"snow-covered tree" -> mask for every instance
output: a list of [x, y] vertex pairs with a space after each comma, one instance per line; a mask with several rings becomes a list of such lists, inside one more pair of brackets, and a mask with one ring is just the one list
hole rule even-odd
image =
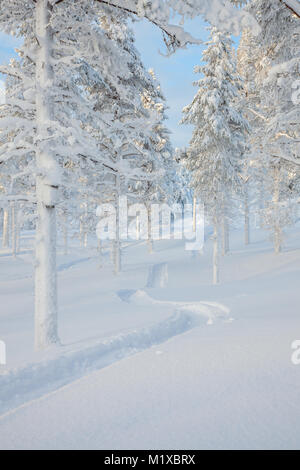
[[256, 157], [256, 166], [259, 171], [260, 186], [264, 188], [266, 208], [263, 212], [263, 225], [271, 231], [276, 254], [280, 252], [283, 239], [283, 232], [284, 226], [292, 223], [291, 212], [291, 199], [293, 195], [292, 187], [296, 187], [295, 183], [298, 178], [300, 157], [299, 149], [300, 133], [300, 116], [298, 107], [293, 103], [292, 96], [293, 84], [299, 75], [300, 59], [299, 26], [299, 18], [287, 5], [279, 0], [271, 1], [252, 0], [247, 7], [255, 16], [261, 27], [261, 33], [256, 39], [260, 45], [260, 53], [255, 55], [256, 48], [248, 51], [247, 56], [255, 57], [255, 81], [256, 87], [259, 92], [256, 98], [256, 121], [260, 121], [257, 127], [255, 147]]
[[[147, 202], [150, 208], [151, 201], [159, 199], [158, 195], [159, 191], [166, 193], [167, 184], [172, 178], [171, 166], [172, 158], [172, 151], [167, 131], [163, 123], [165, 119], [163, 99], [158, 82], [153, 73], [145, 70], [138, 52], [135, 47], [133, 33], [128, 27], [126, 21], [126, 15], [116, 16], [114, 10], [108, 10], [101, 15], [101, 26], [106, 33], [108, 38], [115, 41], [119, 46], [120, 61], [124, 60], [127, 73], [115, 84], [115, 77], [108, 73], [104, 81], [105, 87], [96, 97], [102, 112], [107, 115], [112, 127], [107, 131], [105, 140], [106, 144], [111, 150], [111, 156], [116, 172], [110, 179], [110, 195], [113, 199], [118, 214], [119, 196], [127, 196], [130, 202]], [[118, 237], [114, 243], [114, 257], [116, 274], [121, 268], [121, 242]]]
[[184, 116], [181, 122], [194, 125], [193, 135], [188, 150], [187, 168], [191, 171], [192, 184], [196, 194], [204, 204], [208, 215], [214, 227], [214, 267], [213, 282], [217, 283], [219, 279], [218, 253], [220, 229], [228, 219], [232, 196], [240, 191], [241, 181], [240, 175], [241, 169], [241, 161], [245, 148], [245, 135], [248, 130], [248, 124], [239, 110], [238, 99], [241, 86], [241, 81], [236, 70], [236, 61], [230, 37], [212, 28], [208, 47], [203, 54], [204, 66], [195, 66], [195, 72], [204, 75], [195, 84], [198, 89], [197, 93], [192, 103], [183, 109]]
[[261, 177], [264, 171], [262, 164], [261, 151], [261, 139], [263, 135], [263, 128], [260, 115], [260, 105], [259, 92], [256, 82], [256, 65], [260, 56], [260, 48], [257, 40], [249, 28], [244, 28], [237, 52], [237, 69], [243, 81], [243, 86], [240, 103], [240, 108], [248, 121], [251, 129], [247, 137], [247, 149], [245, 154], [244, 165], [242, 173], [243, 187], [243, 204], [245, 244], [250, 244], [250, 207], [259, 200], [259, 209], [263, 209], [263, 180]]
[[[165, 42], [169, 50], [173, 51], [194, 41], [193, 37], [184, 31], [181, 26], [171, 25], [169, 20], [174, 11], [184, 17], [191, 18], [201, 14], [209, 21], [219, 27], [223, 26], [237, 35], [242, 24], [249, 23], [258, 31], [256, 22], [250, 15], [221, 0], [198, 0], [191, 5], [182, 0], [147, 2], [140, 0], [116, 0], [112, 1], [96, 0], [28, 0], [0, 0], [0, 27], [2, 31], [15, 34], [26, 38], [25, 56], [34, 63], [33, 77], [26, 85], [24, 92], [29, 94], [25, 101], [34, 102], [35, 107], [32, 120], [26, 120], [27, 131], [32, 137], [31, 151], [34, 155], [36, 173], [37, 218], [36, 255], [35, 301], [36, 347], [41, 348], [58, 342], [57, 327], [56, 262], [56, 207], [59, 200], [62, 177], [61, 168], [66, 159], [75, 159], [75, 168], [83, 155], [87, 160], [99, 163], [106, 160], [105, 152], [99, 152], [99, 147], [92, 134], [90, 127], [94, 121], [87, 97], [82, 94], [76, 81], [78, 71], [85, 59], [88, 64], [95, 55], [105, 70], [112, 65], [114, 56], [109, 54], [94, 32], [96, 28], [100, 9], [107, 5], [116, 9], [141, 17], [145, 17], [163, 31]], [[1, 128], [7, 130], [6, 124], [2, 121]]]
[[[19, 235], [21, 219], [25, 221], [24, 216], [32, 214], [26, 210], [30, 208], [35, 199], [34, 165], [32, 151], [32, 135], [28, 132], [31, 127], [32, 115], [32, 107], [30, 103], [24, 99], [24, 91], [23, 82], [20, 76], [30, 76], [31, 63], [23, 55], [21, 63], [15, 60], [11, 60], [9, 67], [4, 68], [7, 75], [5, 90], [5, 101], [0, 107], [0, 117], [3, 127], [1, 134], [0, 155], [1, 169], [0, 174], [1, 196], [0, 203], [3, 208], [3, 246], [8, 248], [9, 242], [9, 233], [11, 238], [11, 247], [14, 257], [17, 253], [19, 242]], [[23, 216], [19, 213], [22, 205]], [[22, 57], [22, 49], [19, 52]]]

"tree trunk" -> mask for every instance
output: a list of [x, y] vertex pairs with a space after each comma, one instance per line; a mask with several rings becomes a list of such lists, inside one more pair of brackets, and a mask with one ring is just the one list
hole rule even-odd
[[57, 321], [57, 299], [56, 250], [56, 212], [55, 208], [57, 196], [58, 183], [56, 162], [49, 141], [43, 140], [49, 136], [49, 123], [52, 114], [48, 94], [52, 87], [53, 81], [51, 66], [51, 57], [52, 35], [49, 24], [50, 5], [47, 0], [36, 0], [36, 36], [38, 44], [36, 63], [36, 120], [38, 137], [36, 156], [37, 175], [36, 182], [37, 205], [36, 248], [35, 289], [35, 349], [43, 349], [58, 342]]
[[14, 258], [16, 257], [17, 247], [17, 222], [16, 218], [17, 218], [16, 204], [14, 200], [11, 204], [11, 238], [12, 254]]
[[87, 248], [88, 244], [88, 204], [86, 201], [85, 206], [85, 218], [84, 231], [83, 244], [84, 248]]
[[16, 253], [18, 254], [20, 251], [20, 243], [21, 235], [20, 218], [20, 210], [18, 206], [16, 216]]
[[84, 233], [84, 248], [87, 248], [88, 244], [88, 234], [86, 230]]
[[99, 254], [99, 263], [98, 267], [99, 269], [103, 267], [102, 262], [102, 244], [100, 239], [98, 239], [97, 244], [97, 250]]
[[260, 228], [263, 228], [264, 224], [264, 216], [263, 212], [265, 208], [265, 191], [263, 185], [261, 181], [260, 188], [259, 207], [260, 208], [259, 217], [259, 224]]
[[114, 260], [115, 256], [114, 257], [115, 246], [115, 242], [113, 239], [110, 244], [110, 248], [109, 253], [111, 263], [114, 264]]
[[229, 234], [230, 236], [229, 227], [228, 220], [226, 221], [226, 225], [225, 242], [225, 249], [226, 253], [229, 253], [230, 249], [230, 239]]
[[139, 240], [140, 238], [140, 218], [138, 214], [136, 216], [136, 240]]
[[275, 169], [274, 181], [274, 185], [273, 202], [275, 207], [274, 208], [274, 250], [276, 254], [280, 254], [282, 247], [281, 248], [282, 233], [282, 229], [280, 223], [279, 211], [280, 191], [280, 167], [276, 166]]
[[63, 215], [63, 229], [64, 247], [64, 254], [67, 255], [68, 253], [68, 217], [66, 212], [64, 212]]
[[223, 215], [222, 222], [222, 256], [224, 256], [228, 253], [229, 249], [229, 235], [228, 222], [226, 217], [224, 216]]
[[116, 195], [115, 199], [116, 217], [116, 236], [114, 244], [114, 271], [116, 275], [118, 275], [122, 268], [121, 263], [121, 252], [120, 231], [120, 206], [119, 202], [120, 190], [120, 179], [119, 174], [116, 174]]
[[80, 246], [82, 249], [83, 245], [83, 225], [82, 216], [80, 216], [79, 232]]
[[215, 284], [215, 285], [219, 283], [219, 238], [217, 220], [215, 220], [214, 223], [213, 244], [213, 284]]
[[249, 207], [249, 203], [248, 188], [245, 189], [244, 202], [244, 217], [245, 215], [244, 222], [244, 229], [245, 245], [249, 245], [250, 243], [250, 226]]
[[153, 252], [153, 243], [151, 229], [151, 207], [147, 207], [148, 223], [148, 240], [147, 238], [148, 253], [152, 254]]
[[193, 202], [193, 232], [196, 232], [196, 219], [197, 213], [196, 215], [197, 210], [196, 212], [197, 206], [197, 200], [195, 196], [194, 195]]
[[3, 224], [2, 243], [2, 247], [4, 248], [8, 248], [9, 246], [9, 212], [7, 208], [4, 208], [3, 211]]
[[121, 270], [121, 255], [120, 242], [119, 240], [115, 240], [114, 249], [114, 272], [117, 276], [120, 272]]

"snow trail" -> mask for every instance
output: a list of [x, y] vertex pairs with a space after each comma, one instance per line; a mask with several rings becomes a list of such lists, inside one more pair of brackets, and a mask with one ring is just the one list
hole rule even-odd
[[148, 277], [147, 286], [145, 287], [151, 288], [158, 287], [163, 288], [167, 286], [168, 280], [168, 264], [166, 263], [159, 263], [151, 266], [149, 270]]
[[206, 324], [211, 324], [215, 318], [227, 318], [229, 311], [224, 305], [211, 302], [200, 302], [194, 303], [159, 301], [154, 299], [141, 289], [136, 291], [119, 291], [118, 295], [122, 300], [139, 305], [171, 306], [174, 312], [165, 320], [155, 323], [149, 327], [134, 329], [125, 333], [119, 334], [100, 341], [90, 342], [83, 347], [77, 348], [66, 346], [50, 349], [49, 353], [54, 355], [45, 360], [5, 371], [0, 376], [0, 413], [2, 414], [11, 409], [19, 406], [28, 401], [39, 397], [65, 385], [90, 372], [104, 368], [133, 354], [143, 351], [184, 333], [198, 326], [206, 320]]
[[207, 319], [207, 324], [212, 324], [215, 318], [223, 318], [227, 321], [232, 321], [232, 318], [228, 317], [230, 310], [222, 304], [216, 302], [206, 301], [195, 302], [165, 301], [157, 300], [153, 298], [143, 290], [122, 290], [117, 293], [121, 299], [128, 302], [143, 306], [148, 305], [156, 305], [169, 306], [174, 308], [175, 312], [183, 313], [185, 312], [194, 318], [201, 317], [201, 316]]

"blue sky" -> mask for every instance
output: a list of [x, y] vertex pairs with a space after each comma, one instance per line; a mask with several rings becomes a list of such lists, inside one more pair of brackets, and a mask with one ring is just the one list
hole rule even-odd
[[[20, 42], [20, 40], [13, 37], [0, 32], [0, 64], [3, 64], [8, 63], [11, 57], [16, 56], [15, 50], [14, 49], [19, 46]], [[0, 103], [3, 102], [4, 98], [4, 85], [3, 81], [4, 77], [0, 74]]]
[[[161, 85], [162, 90], [166, 98], [169, 109], [167, 113], [169, 118], [167, 125], [172, 132], [171, 138], [174, 146], [179, 147], [186, 146], [190, 139], [192, 131], [191, 126], [179, 125], [182, 108], [191, 102], [196, 92], [196, 88], [192, 84], [197, 78], [193, 71], [195, 65], [199, 65], [201, 61], [202, 52], [205, 47], [204, 45], [190, 45], [187, 49], [179, 50], [176, 53], [169, 57], [162, 56], [158, 51], [165, 52], [165, 48], [160, 31], [154, 26], [145, 20], [134, 23], [134, 28], [136, 36], [136, 47], [140, 52], [146, 68], [153, 68]], [[185, 22], [185, 29], [191, 33], [198, 39], [207, 40], [209, 33], [203, 20], [197, 19]]]
[[[187, 145], [191, 136], [192, 129], [188, 126], [183, 126], [179, 125], [182, 108], [191, 101], [196, 91], [195, 87], [191, 83], [197, 78], [193, 71], [194, 66], [200, 64], [202, 51], [205, 46], [189, 46], [187, 49], [178, 51], [170, 57], [162, 56], [159, 51], [165, 52], [165, 48], [160, 31], [154, 26], [145, 20], [134, 23], [133, 27], [136, 34], [136, 46], [140, 52], [146, 68], [153, 68], [161, 85], [162, 90], [166, 98], [169, 108], [167, 113], [169, 117], [167, 125], [172, 132], [171, 138], [174, 146], [179, 147]], [[7, 63], [11, 57], [15, 55], [14, 48], [19, 46], [19, 40], [1, 33], [0, 34], [0, 63]], [[185, 28], [196, 37], [206, 41], [208, 34], [204, 21], [198, 18], [192, 21], [186, 22]], [[0, 82], [0, 95], [4, 84]]]

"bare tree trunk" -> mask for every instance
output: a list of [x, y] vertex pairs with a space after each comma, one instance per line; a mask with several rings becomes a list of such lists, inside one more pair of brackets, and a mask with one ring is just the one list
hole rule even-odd
[[230, 242], [229, 244], [230, 238], [229, 236], [230, 234], [228, 220], [227, 218], [226, 222], [226, 226], [225, 241], [225, 249], [226, 253], [229, 253], [230, 249]]
[[[57, 176], [57, 166], [54, 155], [51, 151], [51, 144], [40, 139], [37, 144], [36, 161], [38, 175], [36, 179], [37, 205], [36, 250], [35, 287], [35, 343], [36, 349], [42, 349], [58, 342], [57, 317], [57, 289], [56, 260], [56, 212], [55, 208], [58, 188]], [[49, 24], [51, 4], [46, 0], [36, 0], [35, 32], [38, 44], [36, 62], [36, 120], [38, 136], [44, 136], [49, 133], [48, 129], [52, 116], [52, 112], [48, 94], [52, 87], [53, 77], [51, 65], [52, 53], [52, 32]]]
[[87, 202], [85, 202], [80, 205], [81, 209], [83, 209], [83, 213], [80, 215], [79, 222], [79, 233], [80, 247], [83, 248], [81, 247], [87, 248], [88, 240], [87, 216], [88, 212], [88, 207]]
[[84, 239], [83, 225], [82, 216], [80, 216], [79, 231], [80, 246], [82, 249], [83, 245], [83, 237]]
[[120, 242], [119, 240], [115, 240], [114, 249], [114, 272], [117, 276], [120, 272], [121, 270], [121, 255]]
[[110, 260], [112, 264], [114, 264], [114, 260], [115, 256], [114, 255], [115, 245], [115, 241], [113, 241], [115, 240], [111, 241], [110, 248]]
[[20, 218], [20, 210], [18, 206], [16, 216], [16, 253], [18, 254], [20, 251], [20, 245], [21, 235]]
[[193, 202], [193, 232], [196, 232], [196, 225], [197, 209], [196, 211], [197, 207], [197, 199], [194, 195]]
[[64, 212], [63, 215], [63, 229], [64, 247], [64, 254], [67, 255], [68, 253], [68, 216], [66, 212]]
[[282, 229], [280, 223], [279, 211], [280, 191], [280, 167], [276, 165], [275, 170], [274, 181], [274, 185], [273, 202], [275, 207], [274, 208], [274, 250], [276, 254], [280, 253], [282, 249], [281, 245], [282, 239]]
[[3, 211], [3, 224], [2, 243], [2, 247], [4, 248], [8, 248], [9, 246], [9, 210], [6, 208], [4, 208]]
[[259, 203], [260, 213], [259, 222], [260, 228], [263, 228], [264, 222], [264, 220], [263, 211], [265, 207], [265, 193], [263, 184], [261, 184], [260, 187], [260, 194]]
[[120, 231], [119, 229], [120, 225], [120, 207], [119, 203], [120, 189], [120, 179], [119, 174], [116, 174], [116, 195], [115, 199], [116, 217], [116, 237], [114, 245], [114, 271], [117, 276], [120, 272], [122, 268], [121, 261], [121, 252]]
[[245, 188], [244, 201], [244, 217], [245, 215], [244, 222], [244, 229], [245, 245], [249, 245], [250, 243], [250, 226], [249, 207], [249, 201], [248, 188]]
[[87, 248], [88, 244], [88, 234], [86, 230], [84, 233], [84, 248]]
[[148, 253], [152, 254], [153, 252], [153, 245], [151, 229], [151, 207], [147, 207], [148, 223], [148, 238], [147, 242], [148, 248]]
[[214, 222], [213, 245], [213, 284], [215, 284], [215, 285], [219, 283], [219, 233], [218, 226], [216, 218]]
[[17, 245], [17, 225], [16, 216], [17, 218], [16, 209], [16, 204], [14, 200], [11, 204], [11, 238], [12, 254], [14, 258], [16, 257]]
[[222, 256], [224, 256], [228, 253], [229, 249], [229, 231], [227, 218], [224, 216], [223, 215], [222, 222]]
[[136, 240], [139, 240], [140, 238], [140, 218], [138, 214], [136, 216]]
[[102, 244], [100, 239], [98, 239], [97, 246], [97, 250], [99, 254], [99, 263], [98, 268], [102, 268], [103, 264], [102, 266]]

